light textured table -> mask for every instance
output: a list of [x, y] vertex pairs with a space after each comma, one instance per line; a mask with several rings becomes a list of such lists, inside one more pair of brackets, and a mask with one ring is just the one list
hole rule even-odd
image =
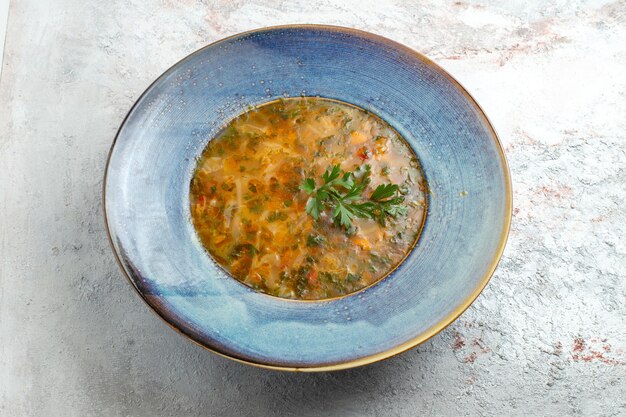
[[[611, 416], [626, 414], [626, 2], [526, 3], [359, 0], [358, 7], [345, 0], [287, 1], [60, 0], [56, 1], [20, 0], [11, 3], [0, 93], [0, 416], [359, 416], [568, 415]], [[496, 275], [474, 305], [453, 325], [420, 347], [384, 362], [356, 370], [323, 374], [283, 374], [240, 365], [205, 351], [172, 331], [144, 305], [118, 269], [106, 238], [101, 207], [102, 174], [109, 146], [127, 110], [149, 83], [173, 63], [201, 46], [231, 34], [261, 26], [306, 22], [351, 26], [387, 36], [427, 54], [461, 81], [483, 106], [501, 136], [511, 167], [514, 190], [514, 219], [507, 249]]]

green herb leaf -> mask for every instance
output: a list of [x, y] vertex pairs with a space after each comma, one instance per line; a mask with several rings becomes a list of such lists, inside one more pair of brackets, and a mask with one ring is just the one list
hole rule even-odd
[[338, 186], [349, 189], [353, 187], [354, 186], [354, 182], [352, 178], [352, 173], [348, 172], [344, 173], [343, 177], [340, 179], [336, 179], [332, 181], [332, 185]]
[[342, 200], [344, 202], [351, 202], [359, 198], [364, 190], [366, 185], [362, 184], [354, 184], [343, 197]]
[[338, 203], [333, 211], [332, 215], [336, 222], [338, 222], [342, 226], [347, 228], [351, 226], [354, 216], [347, 207], [341, 203]]
[[310, 215], [316, 220], [318, 220], [320, 216], [321, 210], [322, 212], [324, 208], [321, 202], [315, 197], [310, 197], [306, 205], [305, 209], [306, 213]]
[[398, 185], [392, 184], [380, 184], [375, 190], [369, 198], [374, 201], [379, 201], [393, 196], [399, 188]]
[[307, 178], [301, 186], [301, 189], [307, 193], [308, 194], [312, 194], [315, 189], [315, 180], [311, 178]]
[[336, 164], [338, 165], [335, 165], [331, 168], [326, 170], [322, 177], [324, 180], [325, 184], [327, 184], [336, 179], [340, 176], [340, 165]]
[[376, 204], [369, 202], [363, 203], [351, 204], [352, 212], [355, 216], [363, 218], [372, 218], [373, 212]]
[[307, 238], [307, 246], [310, 247], [319, 246], [325, 243], [325, 239], [322, 235], [318, 235], [310, 234]]

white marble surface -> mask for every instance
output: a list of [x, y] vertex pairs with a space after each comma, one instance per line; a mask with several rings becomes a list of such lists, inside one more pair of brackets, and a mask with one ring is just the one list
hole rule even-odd
[[[0, 65], [2, 64], [6, 31], [6, 27], [8, 15], [9, 0], [0, 0]], [[0, 75], [1, 73], [1, 66], [0, 68]]]
[[[510, 1], [458, 2], [387, 0], [230, 1], [118, 0], [20, 0], [11, 2], [4, 66], [0, 86], [0, 416], [266, 416], [567, 415], [626, 416], [626, 1]], [[166, 68], [195, 49], [227, 35], [262, 26], [301, 22], [348, 25], [384, 35], [424, 52], [457, 77], [481, 103], [501, 136], [511, 167], [514, 189], [514, 218], [509, 242], [499, 269], [480, 298], [457, 322], [422, 346], [383, 363], [339, 373], [305, 375], [270, 372], [234, 363], [200, 349], [171, 330], [143, 305], [117, 267], [105, 236], [101, 202], [102, 175], [108, 149], [125, 112], [146, 86]]]

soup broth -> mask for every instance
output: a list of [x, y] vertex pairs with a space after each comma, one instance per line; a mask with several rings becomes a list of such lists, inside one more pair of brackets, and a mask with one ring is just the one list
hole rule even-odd
[[382, 119], [357, 107], [332, 100], [317, 98], [295, 98], [277, 101], [257, 107], [236, 118], [209, 143], [199, 159], [190, 186], [190, 204], [192, 220], [201, 242], [216, 262], [236, 279], [261, 292], [289, 299], [318, 300], [346, 295], [368, 286], [389, 274], [411, 251], [420, 233], [426, 210], [426, 184], [418, 159], [406, 142]]

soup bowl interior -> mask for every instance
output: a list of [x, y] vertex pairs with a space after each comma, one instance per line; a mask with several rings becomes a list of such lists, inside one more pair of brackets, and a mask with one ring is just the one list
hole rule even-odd
[[[316, 26], [294, 26], [263, 29], [230, 37], [195, 52], [171, 68], [147, 89], [124, 120], [111, 150], [105, 181], [105, 212], [110, 238], [120, 264], [144, 300], [167, 322], [199, 344], [231, 358], [253, 364], [282, 369], [317, 370], [340, 369], [374, 362], [415, 346], [443, 329], [469, 306], [490, 279], [505, 244], [511, 213], [511, 196], [507, 165], [494, 131], [478, 105], [454, 79], [423, 56], [388, 39], [350, 29]], [[401, 134], [417, 154], [429, 186], [428, 212], [418, 243], [402, 264], [390, 275], [369, 288], [341, 298], [318, 301], [285, 300], [260, 293], [239, 283], [219, 268], [203, 248], [190, 220], [189, 186], [196, 162], [209, 140], [232, 119], [252, 107], [281, 98], [296, 96], [324, 97], [356, 105], [381, 117]]]

